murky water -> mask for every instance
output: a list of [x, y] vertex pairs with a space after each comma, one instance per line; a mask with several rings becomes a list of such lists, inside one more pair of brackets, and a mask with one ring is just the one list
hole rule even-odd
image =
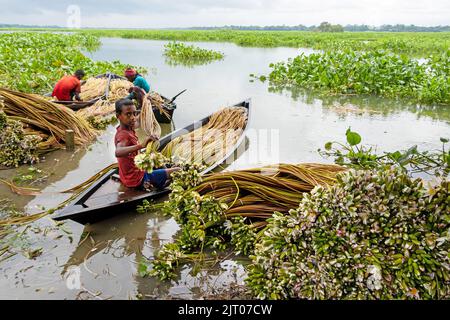
[[[266, 74], [270, 71], [269, 64], [295, 56], [301, 51], [291, 48], [245, 48], [225, 43], [195, 43], [199, 46], [224, 52], [225, 60], [194, 67], [170, 66], [162, 55], [164, 41], [153, 41], [104, 38], [102, 49], [90, 55], [93, 59], [116, 60], [146, 67], [150, 71], [147, 77], [153, 90], [170, 97], [187, 88], [186, 92], [177, 99], [178, 106], [174, 118], [174, 127], [180, 128], [225, 106], [250, 98], [252, 102], [251, 130], [248, 135], [246, 151], [227, 169], [244, 168], [279, 162], [295, 163], [304, 162], [331, 162], [321, 158], [317, 152], [327, 141], [343, 141], [345, 132], [349, 126], [363, 136], [363, 143], [378, 146], [378, 150], [389, 151], [406, 148], [415, 144], [424, 149], [440, 148], [439, 137], [450, 137], [450, 108], [440, 106], [422, 106], [372, 97], [323, 97], [304, 90], [279, 90], [259, 81], [250, 82], [249, 74]], [[37, 225], [40, 229], [29, 240], [31, 247], [43, 247], [43, 254], [34, 260], [29, 260], [19, 254], [0, 263], [0, 298], [80, 299], [121, 299], [134, 298], [140, 293], [146, 298], [198, 298], [206, 294], [219, 293], [233, 284], [241, 284], [244, 276], [245, 259], [224, 256], [223, 260], [194, 276], [190, 273], [192, 265], [183, 267], [176, 281], [163, 282], [138, 276], [138, 264], [142, 257], [150, 258], [165, 243], [172, 240], [179, 228], [174, 221], [155, 214], [141, 215], [131, 211], [103, 222], [85, 227], [73, 222], [67, 222], [62, 231], [49, 219], [42, 219]], [[48, 175], [47, 179], [37, 183], [36, 187], [44, 189], [44, 194], [34, 197], [13, 195], [4, 185], [0, 186], [0, 198], [9, 198], [18, 209], [25, 208], [30, 213], [53, 207], [69, 197], [56, 192], [80, 183], [115, 160], [113, 143], [114, 127], [110, 126], [91, 146], [79, 149], [74, 153], [60, 151], [48, 154], [45, 161], [36, 166]], [[0, 171], [0, 177], [10, 179], [17, 175], [18, 170]], [[90, 235], [79, 244], [82, 233]], [[165, 126], [162, 131], [169, 132], [174, 128]], [[81, 283], [75, 281], [79, 272]]]

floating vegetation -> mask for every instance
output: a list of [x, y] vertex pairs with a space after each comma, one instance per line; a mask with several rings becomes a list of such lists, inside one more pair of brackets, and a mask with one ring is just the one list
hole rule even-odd
[[307, 164], [293, 165], [279, 164], [279, 166], [212, 174], [201, 177], [200, 172], [204, 169], [196, 164], [190, 164], [186, 163], [181, 170], [172, 174], [173, 181], [170, 187], [172, 191], [168, 200], [163, 205], [159, 204], [153, 205], [145, 201], [138, 211], [144, 212], [158, 208], [164, 213], [173, 217], [181, 227], [180, 236], [176, 243], [169, 244], [162, 248], [153, 264], [154, 268], [148, 274], [165, 279], [173, 277], [177, 266], [188, 259], [204, 257], [203, 249], [209, 248], [222, 250], [230, 246], [238, 253], [249, 254], [252, 250], [258, 233], [266, 224], [266, 219], [270, 218], [275, 210], [287, 213], [291, 209], [297, 207], [304, 193], [308, 192], [318, 185], [328, 185], [335, 181], [334, 176], [345, 168], [334, 165]]
[[82, 54], [81, 50], [95, 51], [100, 45], [100, 39], [91, 35], [76, 33], [71, 35], [37, 32], [14, 32], [0, 34], [0, 85], [15, 90], [43, 94], [52, 90], [54, 84], [66, 74], [71, 74], [78, 69], [83, 69], [88, 77], [107, 72], [120, 73], [129, 66], [116, 61], [111, 62], [101, 61], [94, 61]]
[[152, 40], [231, 42], [241, 46], [262, 47], [281, 47], [310, 48], [322, 50], [330, 50], [349, 49], [361, 51], [386, 50], [401, 54], [418, 55], [439, 54], [450, 47], [450, 32], [406, 32], [402, 33], [396, 32], [353, 32], [331, 33], [296, 31], [260, 31], [218, 30], [96, 30], [83, 30], [82, 34], [94, 35], [100, 37], [120, 37], [130, 39], [154, 39]]
[[294, 59], [290, 59], [286, 62], [281, 62], [270, 65], [273, 69], [269, 76], [270, 84], [277, 86], [283, 85], [290, 86], [297, 86], [320, 90], [330, 94], [357, 94], [376, 95], [393, 98], [403, 98], [427, 104], [441, 104], [450, 105], [450, 83], [449, 78], [450, 50], [445, 50], [439, 54], [430, 56], [422, 63], [415, 59], [383, 50], [373, 51], [357, 51], [346, 49], [306, 55], [302, 53]]
[[274, 213], [261, 239], [257, 242], [246, 282], [256, 296], [262, 299], [285, 299], [289, 298], [312, 299], [448, 299], [450, 295], [449, 252], [450, 203], [449, 184], [445, 182], [428, 191], [419, 179], [413, 180], [398, 168], [384, 171], [352, 171], [337, 175], [337, 182], [329, 188], [318, 186], [309, 194], [305, 194], [298, 208], [286, 214]]
[[109, 117], [95, 116], [90, 116], [86, 118], [86, 120], [91, 126], [93, 128], [97, 130], [105, 130], [108, 126], [112, 124], [116, 124], [118, 121], [116, 117], [114, 116]]
[[77, 116], [75, 112], [67, 108], [51, 102], [36, 95], [17, 92], [5, 89], [0, 89], [0, 96], [3, 97], [4, 103], [3, 111], [10, 119], [19, 121], [25, 126], [27, 126], [27, 132], [36, 134], [46, 138], [36, 146], [38, 150], [44, 151], [51, 147], [60, 147], [66, 138], [65, 133], [68, 129], [73, 130], [75, 135], [75, 144], [82, 145], [92, 141], [95, 137], [96, 133], [83, 118]]
[[234, 146], [241, 135], [246, 125], [248, 116], [246, 108], [240, 107], [226, 107], [214, 113], [206, 124], [190, 133], [178, 137], [174, 139], [165, 146], [161, 153], [168, 158], [177, 158], [201, 164], [211, 165], [225, 157]]
[[390, 152], [385, 152], [381, 155], [376, 153], [374, 148], [361, 145], [362, 138], [358, 133], [354, 132], [349, 128], [346, 132], [346, 144], [338, 142], [327, 142], [324, 150], [319, 149], [319, 153], [325, 157], [333, 157], [336, 164], [357, 169], [381, 169], [389, 168], [393, 166], [397, 167], [411, 175], [422, 173], [427, 174], [436, 178], [448, 178], [450, 173], [450, 150], [446, 150], [446, 145], [449, 141], [449, 138], [440, 138], [442, 145], [442, 149], [433, 151], [419, 151], [417, 146], [413, 146], [406, 150]]
[[[38, 255], [39, 249], [30, 249], [30, 242], [25, 234], [28, 228], [21, 230], [16, 230], [7, 224], [6, 226], [0, 226], [0, 262], [6, 261], [8, 259], [14, 256], [19, 252], [21, 252], [27, 257], [32, 257]], [[0, 199], [0, 218], [2, 219], [7, 218], [22, 217], [25, 215], [18, 211], [13, 208], [10, 201], [5, 199]]]
[[183, 43], [173, 42], [164, 45], [164, 55], [168, 58], [168, 62], [171, 64], [191, 65], [189, 66], [198, 65], [209, 63], [215, 60], [220, 60], [224, 58], [224, 54], [213, 50], [209, 50], [200, 48], [193, 45], [187, 45]]

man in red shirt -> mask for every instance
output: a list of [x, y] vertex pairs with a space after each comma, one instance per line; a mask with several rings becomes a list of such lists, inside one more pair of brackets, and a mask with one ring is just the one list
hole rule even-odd
[[164, 187], [169, 179], [172, 172], [179, 170], [179, 168], [157, 169], [153, 170], [150, 174], [137, 168], [134, 162], [135, 157], [141, 149], [145, 148], [150, 141], [155, 141], [158, 139], [153, 136], [147, 137], [141, 145], [134, 130], [137, 123], [137, 117], [139, 113], [136, 108], [132, 100], [128, 99], [121, 99], [115, 103], [116, 111], [116, 115], [121, 124], [118, 126], [114, 141], [116, 148], [115, 155], [118, 161], [120, 181], [126, 186], [131, 188], [138, 187], [144, 188], [148, 185], [158, 188]]
[[77, 70], [74, 75], [68, 76], [63, 77], [62, 79], [57, 82], [52, 93], [52, 97], [56, 97], [60, 101], [72, 101], [74, 96], [77, 101], [81, 101], [79, 94], [81, 91], [81, 84], [80, 80], [84, 77], [85, 74], [83, 70]]

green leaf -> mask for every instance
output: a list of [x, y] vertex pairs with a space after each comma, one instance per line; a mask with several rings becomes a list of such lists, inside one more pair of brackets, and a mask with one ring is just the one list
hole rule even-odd
[[389, 157], [394, 160], [397, 161], [401, 158], [402, 154], [400, 151], [396, 151], [392, 153], [389, 153]]
[[332, 142], [327, 142], [325, 145], [325, 149], [329, 151], [330, 149], [331, 151], [332, 146]]
[[353, 146], [359, 144], [361, 141], [361, 137], [358, 133], [350, 131], [350, 127], [346, 132], [347, 141], [350, 146]]
[[449, 141], [449, 139], [441, 137], [440, 136], [440, 141], [443, 143], [448, 143]]
[[138, 267], [138, 272], [141, 277], [146, 277], [148, 274], [148, 269], [146, 264], [145, 261], [142, 260], [139, 264]]

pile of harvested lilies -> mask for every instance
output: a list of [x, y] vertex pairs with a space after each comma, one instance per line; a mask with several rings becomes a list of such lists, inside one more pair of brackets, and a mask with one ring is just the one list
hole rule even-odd
[[75, 134], [75, 144], [82, 145], [92, 141], [95, 137], [96, 133], [83, 118], [76, 115], [75, 112], [67, 108], [43, 99], [36, 95], [23, 93], [6, 89], [0, 88], [0, 96], [3, 97], [3, 110], [10, 119], [20, 121], [26, 127], [25, 131], [35, 134], [39, 132], [46, 137], [48, 142], [53, 146], [65, 142], [66, 130], [73, 130]]
[[37, 95], [18, 92], [2, 88], [0, 88], [0, 95], [3, 100], [3, 110], [10, 119], [19, 121], [24, 125], [24, 129], [27, 134], [37, 134], [46, 142], [39, 144], [39, 149], [47, 149], [51, 147], [59, 147], [65, 142], [66, 136], [66, 130], [74, 130], [75, 144], [82, 145], [91, 141], [95, 138], [96, 133], [83, 118], [77, 116], [75, 112], [67, 108], [44, 99]]
[[[262, 232], [275, 211], [286, 214], [292, 209], [297, 208], [304, 194], [309, 192], [318, 185], [326, 186], [331, 185], [336, 181], [336, 175], [347, 169], [336, 165], [307, 163], [298, 165], [284, 164], [261, 168], [209, 174], [199, 179], [198, 172], [202, 170], [195, 164], [187, 170], [172, 173], [173, 181], [170, 187], [172, 191], [168, 200], [162, 204], [151, 204], [144, 201], [143, 205], [138, 208], [138, 212], [146, 212], [152, 210], [159, 210], [173, 217], [181, 226], [180, 235], [176, 243], [171, 243], [162, 248], [153, 264], [153, 269], [150, 274], [165, 279], [173, 277], [175, 269], [179, 263], [191, 261], [193, 257], [203, 257], [202, 251], [206, 248], [224, 249], [230, 246], [235, 252], [249, 254], [253, 249], [256, 239]], [[192, 180], [197, 180], [197, 185], [192, 186]], [[201, 252], [197, 255], [191, 255], [197, 250]]]
[[247, 109], [240, 107], [226, 107], [214, 113], [206, 125], [189, 133], [176, 138], [166, 145], [162, 152], [163, 155], [169, 158], [175, 157], [183, 159], [189, 162], [210, 165], [221, 159], [232, 149], [242, 133], [246, 125], [248, 116]]
[[82, 85], [81, 89], [80, 98], [84, 101], [88, 101], [102, 96], [105, 94], [108, 83], [108, 79], [106, 78], [90, 78]]

